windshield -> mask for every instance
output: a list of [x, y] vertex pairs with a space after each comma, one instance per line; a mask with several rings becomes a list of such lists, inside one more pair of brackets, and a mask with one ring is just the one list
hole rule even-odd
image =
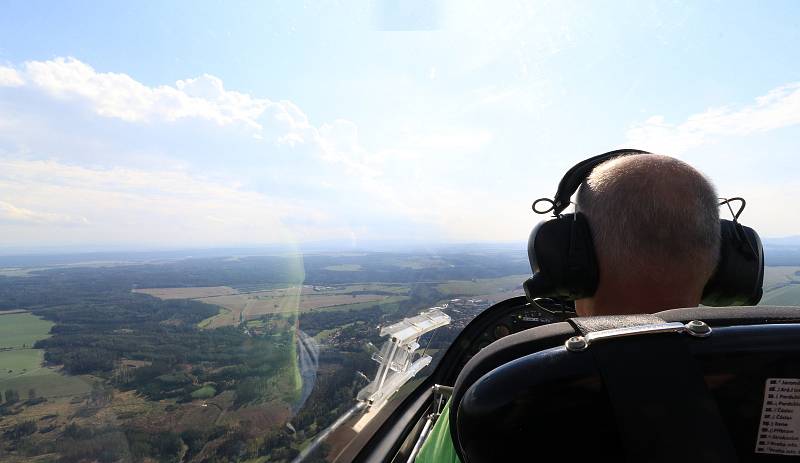
[[118, 462], [334, 461], [384, 404], [421, 383], [467, 323], [492, 304], [522, 294], [522, 282], [532, 274], [525, 245], [529, 232], [541, 218], [530, 210], [533, 199], [552, 196], [564, 171], [584, 158], [623, 146], [673, 155], [705, 172], [723, 197], [744, 196], [748, 206], [739, 219], [762, 235], [767, 259], [762, 304], [800, 305], [800, 228], [793, 201], [800, 196], [796, 158], [800, 128], [799, 4], [795, 2], [700, 4], [665, 2], [492, 2], [379, 0], [368, 2], [146, 2], [118, 3], [4, 2], [0, 25], [0, 461]]

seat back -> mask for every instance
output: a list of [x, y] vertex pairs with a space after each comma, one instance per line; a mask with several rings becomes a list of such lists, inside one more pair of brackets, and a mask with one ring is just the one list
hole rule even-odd
[[[800, 454], [800, 430], [775, 427], [790, 422], [795, 409], [800, 424], [800, 399], [793, 410], [787, 400], [781, 424], [761, 416], [768, 413], [764, 401], [770, 381], [797, 379], [800, 398], [800, 322], [800, 308], [754, 307], [746, 308], [683, 309], [656, 314], [665, 322], [703, 320], [711, 326], [712, 334], [706, 338], [693, 338], [684, 333], [650, 333], [606, 339], [581, 351], [569, 351], [564, 344], [564, 328], [538, 330], [556, 346], [542, 350], [543, 341], [535, 329], [505, 338], [500, 346], [492, 345], [474, 357], [459, 375], [451, 408], [451, 430], [456, 448], [465, 463], [496, 461], [517, 461], [536, 458], [538, 452], [633, 461], [671, 461], [679, 454], [681, 461], [767, 461], [786, 457], [779, 453]], [[671, 353], [675, 346], [686, 345], [685, 359]], [[694, 374], [702, 391], [690, 385]], [[685, 382], [670, 383], [674, 377], [684, 377]], [[530, 346], [535, 352], [526, 353], [523, 346]], [[628, 358], [615, 364], [614, 358]]]

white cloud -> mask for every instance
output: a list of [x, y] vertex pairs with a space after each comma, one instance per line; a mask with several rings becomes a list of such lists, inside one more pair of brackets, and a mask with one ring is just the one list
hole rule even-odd
[[765, 95], [756, 98], [753, 104], [736, 109], [728, 107], [709, 109], [701, 113], [689, 116], [684, 122], [676, 124], [667, 122], [662, 116], [653, 116], [629, 129], [626, 135], [627, 141], [625, 145], [643, 147], [650, 150], [676, 154], [681, 154], [694, 147], [713, 141], [719, 137], [744, 136], [800, 124], [800, 81], [773, 89]]
[[172, 86], [164, 85], [153, 87], [145, 85], [122, 73], [103, 73], [74, 58], [57, 58], [49, 61], [30, 61], [25, 63], [22, 73], [6, 67], [20, 82], [57, 100], [78, 101], [88, 105], [94, 113], [105, 118], [119, 119], [131, 123], [141, 123], [156, 125], [187, 119], [211, 121], [219, 126], [239, 125], [246, 127], [251, 135], [291, 147], [307, 144], [322, 160], [344, 166], [348, 172], [360, 175], [375, 176], [380, 174], [380, 164], [395, 154], [412, 152], [441, 155], [444, 151], [467, 152], [481, 148], [491, 140], [491, 134], [484, 130], [463, 130], [435, 132], [423, 136], [411, 135], [398, 149], [389, 149], [377, 153], [368, 151], [360, 142], [357, 124], [341, 118], [317, 127], [311, 124], [308, 117], [297, 105], [288, 100], [273, 101], [226, 89], [220, 78], [207, 74], [194, 78], [179, 80]]
[[[39, 135], [31, 131], [51, 131], [63, 126], [62, 138], [80, 140], [72, 135], [77, 127], [69, 127], [71, 117], [59, 119], [58, 114], [68, 108], [74, 116], [74, 109], [82, 105], [101, 118], [122, 120], [138, 127], [170, 130], [169, 139], [181, 142], [180, 137], [189, 133], [207, 137], [210, 127], [193, 125], [197, 121], [207, 121], [221, 128], [228, 127], [243, 129], [243, 133], [236, 130], [220, 135], [233, 141], [246, 139], [265, 140], [291, 149], [303, 144], [323, 160], [344, 165], [351, 171], [365, 171], [366, 152], [357, 141], [357, 129], [354, 123], [341, 119], [316, 127], [311, 124], [307, 115], [293, 102], [286, 100], [276, 101], [226, 89], [222, 80], [210, 74], [176, 81], [175, 85], [148, 86], [123, 73], [99, 72], [89, 65], [74, 58], [58, 58], [48, 61], [28, 61], [19, 70], [0, 66], [0, 85], [26, 86], [26, 91], [45, 95], [45, 99], [38, 100], [39, 105], [46, 101], [59, 102], [65, 107], [30, 107], [24, 95], [18, 100], [17, 111], [0, 119], [0, 136], [6, 135], [25, 142], [16, 145], [17, 150], [27, 150], [30, 145], [40, 145]], [[175, 131], [177, 121], [182, 121], [181, 131]]]
[[[747, 224], [755, 227], [762, 236], [776, 236], [797, 234], [798, 224], [794, 217], [786, 214], [786, 199], [800, 196], [800, 186], [790, 174], [795, 169], [796, 161], [791, 145], [784, 145], [780, 142], [768, 145], [763, 151], [769, 152], [769, 157], [748, 149], [743, 152], [735, 148], [738, 143], [749, 147], [752, 141], [745, 138], [772, 131], [800, 125], [800, 81], [778, 87], [754, 99], [751, 104], [713, 108], [688, 116], [683, 122], [671, 123], [661, 116], [653, 116], [630, 128], [626, 134], [627, 142], [623, 145], [679, 156], [710, 175], [722, 196], [744, 196], [748, 205], [742, 219]], [[722, 210], [723, 216], [728, 217], [728, 211]]]
[[344, 166], [348, 174], [369, 177], [374, 177], [379, 175], [376, 164], [377, 158], [373, 157], [360, 143], [357, 125], [349, 120], [338, 119], [331, 123], [323, 124], [318, 131], [314, 130], [314, 136], [319, 145], [321, 158], [326, 161], [340, 164]]
[[49, 61], [27, 61], [21, 73], [9, 68], [0, 68], [0, 85], [5, 81], [19, 84], [26, 83], [58, 99], [77, 100], [87, 103], [94, 112], [101, 116], [139, 123], [172, 122], [183, 119], [197, 119], [210, 121], [219, 126], [241, 125], [257, 136], [262, 136], [264, 131], [280, 130], [277, 137], [281, 141], [301, 141], [305, 139], [302, 132], [311, 128], [305, 115], [290, 101], [274, 101], [264, 98], [255, 98], [247, 94], [225, 89], [222, 80], [214, 76], [206, 74], [196, 78], [176, 81], [175, 86], [162, 85], [153, 87], [145, 85], [122, 73], [99, 72], [87, 64], [73, 58], [57, 58]]
[[19, 74], [15, 69], [8, 67], [0, 66], [0, 87], [15, 87], [24, 85], [24, 82]]
[[475, 202], [487, 199], [458, 190], [459, 175], [448, 175], [454, 162], [485, 147], [494, 139], [490, 131], [466, 128], [431, 129], [422, 134], [405, 132], [396, 143], [384, 142], [382, 150], [365, 147], [356, 124], [344, 118], [314, 126], [303, 110], [289, 100], [276, 101], [226, 89], [222, 80], [209, 74], [177, 81], [174, 85], [148, 86], [125, 74], [101, 72], [74, 58], [59, 58], [48, 61], [29, 61], [12, 72], [23, 85], [2, 94], [10, 111], [0, 117], [0, 197], [4, 202], [0, 233], [10, 243], [28, 244], [62, 242], [169, 244], [179, 243], [214, 244], [299, 241], [335, 238], [359, 233], [359, 238], [401, 238], [409, 231], [424, 230], [419, 236], [484, 237], [486, 214], [474, 214]]
[[23, 224], [63, 225], [68, 225], [87, 224], [88, 222], [84, 217], [73, 217], [68, 215], [42, 212], [36, 212], [29, 209], [19, 207], [4, 201], [0, 201], [0, 223]]
[[83, 167], [52, 161], [13, 160], [1, 159], [0, 164], [0, 194], [4, 199], [0, 204], [0, 230], [7, 244], [34, 244], [45, 236], [48, 241], [74, 242], [162, 244], [217, 244], [291, 242], [347, 235], [347, 231], [329, 227], [319, 229], [294, 227], [284, 224], [285, 219], [304, 220], [310, 223], [324, 223], [330, 219], [329, 215], [310, 204], [299, 201], [272, 198], [263, 194], [208, 180], [179, 171], [152, 171], [124, 168], [100, 169]]

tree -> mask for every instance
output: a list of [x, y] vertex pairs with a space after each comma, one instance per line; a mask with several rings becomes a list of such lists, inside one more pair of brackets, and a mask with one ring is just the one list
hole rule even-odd
[[19, 395], [17, 391], [13, 389], [7, 389], [5, 392], [5, 403], [11, 405], [19, 401]]
[[35, 388], [30, 388], [28, 391], [28, 399], [35, 399], [37, 396]]
[[37, 426], [35, 422], [31, 421], [27, 421], [22, 423], [19, 423], [6, 429], [3, 435], [14, 440], [18, 440], [23, 437], [27, 436], [36, 432], [37, 430]]
[[113, 398], [113, 387], [103, 385], [100, 381], [93, 383], [91, 392], [90, 397], [90, 401], [93, 405], [98, 406], [104, 406], [110, 403]]

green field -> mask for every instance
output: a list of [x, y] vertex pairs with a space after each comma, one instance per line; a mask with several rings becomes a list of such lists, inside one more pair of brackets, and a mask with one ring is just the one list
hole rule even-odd
[[800, 267], [792, 266], [766, 266], [764, 270], [764, 277], [763, 288], [767, 291], [775, 287], [782, 286], [791, 281], [800, 281]]
[[765, 293], [759, 305], [772, 305], [795, 306], [800, 306], [800, 284], [793, 284], [790, 285], [771, 290]]
[[90, 385], [80, 377], [63, 375], [50, 368], [44, 367], [39, 367], [20, 376], [6, 379], [0, 379], [0, 390], [15, 389], [20, 393], [21, 397], [27, 398], [27, 392], [32, 388], [36, 390], [37, 396], [52, 398], [78, 395], [86, 393], [90, 391]]
[[263, 320], [259, 319], [255, 320], [248, 320], [245, 325], [249, 328], [263, 328], [267, 325], [266, 324]]
[[361, 284], [351, 284], [342, 286], [337, 286], [328, 292], [331, 294], [336, 294], [349, 293], [355, 291], [365, 291], [369, 292], [374, 291], [394, 293], [400, 295], [407, 295], [409, 291], [409, 285], [405, 284], [389, 283], [365, 283]]
[[446, 267], [448, 264], [444, 260], [435, 258], [422, 258], [407, 259], [401, 259], [393, 264], [399, 267], [417, 270], [428, 268], [437, 268]]
[[291, 329], [292, 337], [290, 348], [289, 376], [290, 384], [289, 386], [288, 403], [294, 403], [300, 399], [302, 393], [303, 379], [301, 374], [297, 348], [298, 342], [296, 329]]
[[336, 271], [360, 271], [362, 268], [362, 266], [357, 264], [341, 264], [339, 265], [335, 265], [324, 267], [325, 270]]
[[11, 347], [15, 348], [30, 347], [38, 340], [49, 337], [49, 332], [54, 323], [39, 318], [29, 313], [15, 313], [13, 314], [0, 315], [0, 348], [6, 348]]
[[16, 313], [0, 315], [0, 381], [20, 376], [40, 369], [43, 361], [43, 351], [31, 348], [36, 341], [49, 337], [49, 332], [54, 323], [39, 318], [29, 313]]
[[43, 350], [30, 348], [38, 340], [47, 338], [53, 323], [39, 318], [29, 313], [18, 313], [0, 315], [0, 348], [7, 349], [0, 351], [0, 390], [15, 389], [24, 397], [30, 389], [35, 389], [37, 395], [47, 397], [66, 396], [85, 393], [90, 388], [82, 378], [62, 375], [53, 369], [43, 366]]
[[223, 307], [219, 307], [219, 311], [218, 314], [203, 320], [196, 325], [200, 328], [206, 328], [218, 318], [223, 318], [231, 314], [231, 310], [227, 308]]
[[800, 267], [784, 266], [765, 266], [764, 285], [765, 293], [759, 305], [771, 305], [800, 306]]
[[480, 279], [472, 281], [468, 280], [463, 280], [451, 281], [437, 285], [437, 289], [443, 294], [447, 296], [475, 296], [510, 291], [514, 290], [522, 284], [531, 275], [513, 275], [505, 277], [486, 279]]
[[207, 399], [216, 396], [216, 391], [214, 387], [210, 385], [206, 385], [201, 388], [191, 393], [191, 397], [195, 399]]
[[342, 329], [346, 328], [355, 324], [357, 322], [351, 322], [353, 323], [348, 323], [334, 328], [322, 330], [317, 333], [313, 338], [319, 343], [323, 343], [327, 342], [330, 337], [337, 332]]
[[380, 305], [384, 312], [391, 312], [395, 310], [391, 307], [401, 301], [408, 299], [408, 296], [388, 296], [380, 301], [364, 302], [338, 305], [334, 306], [329, 306], [316, 309], [314, 311], [335, 311], [356, 310], [360, 310]]
[[0, 377], [0, 381], [22, 375], [30, 371], [40, 368], [43, 360], [43, 351], [35, 349], [15, 349], [7, 351], [0, 351]]

